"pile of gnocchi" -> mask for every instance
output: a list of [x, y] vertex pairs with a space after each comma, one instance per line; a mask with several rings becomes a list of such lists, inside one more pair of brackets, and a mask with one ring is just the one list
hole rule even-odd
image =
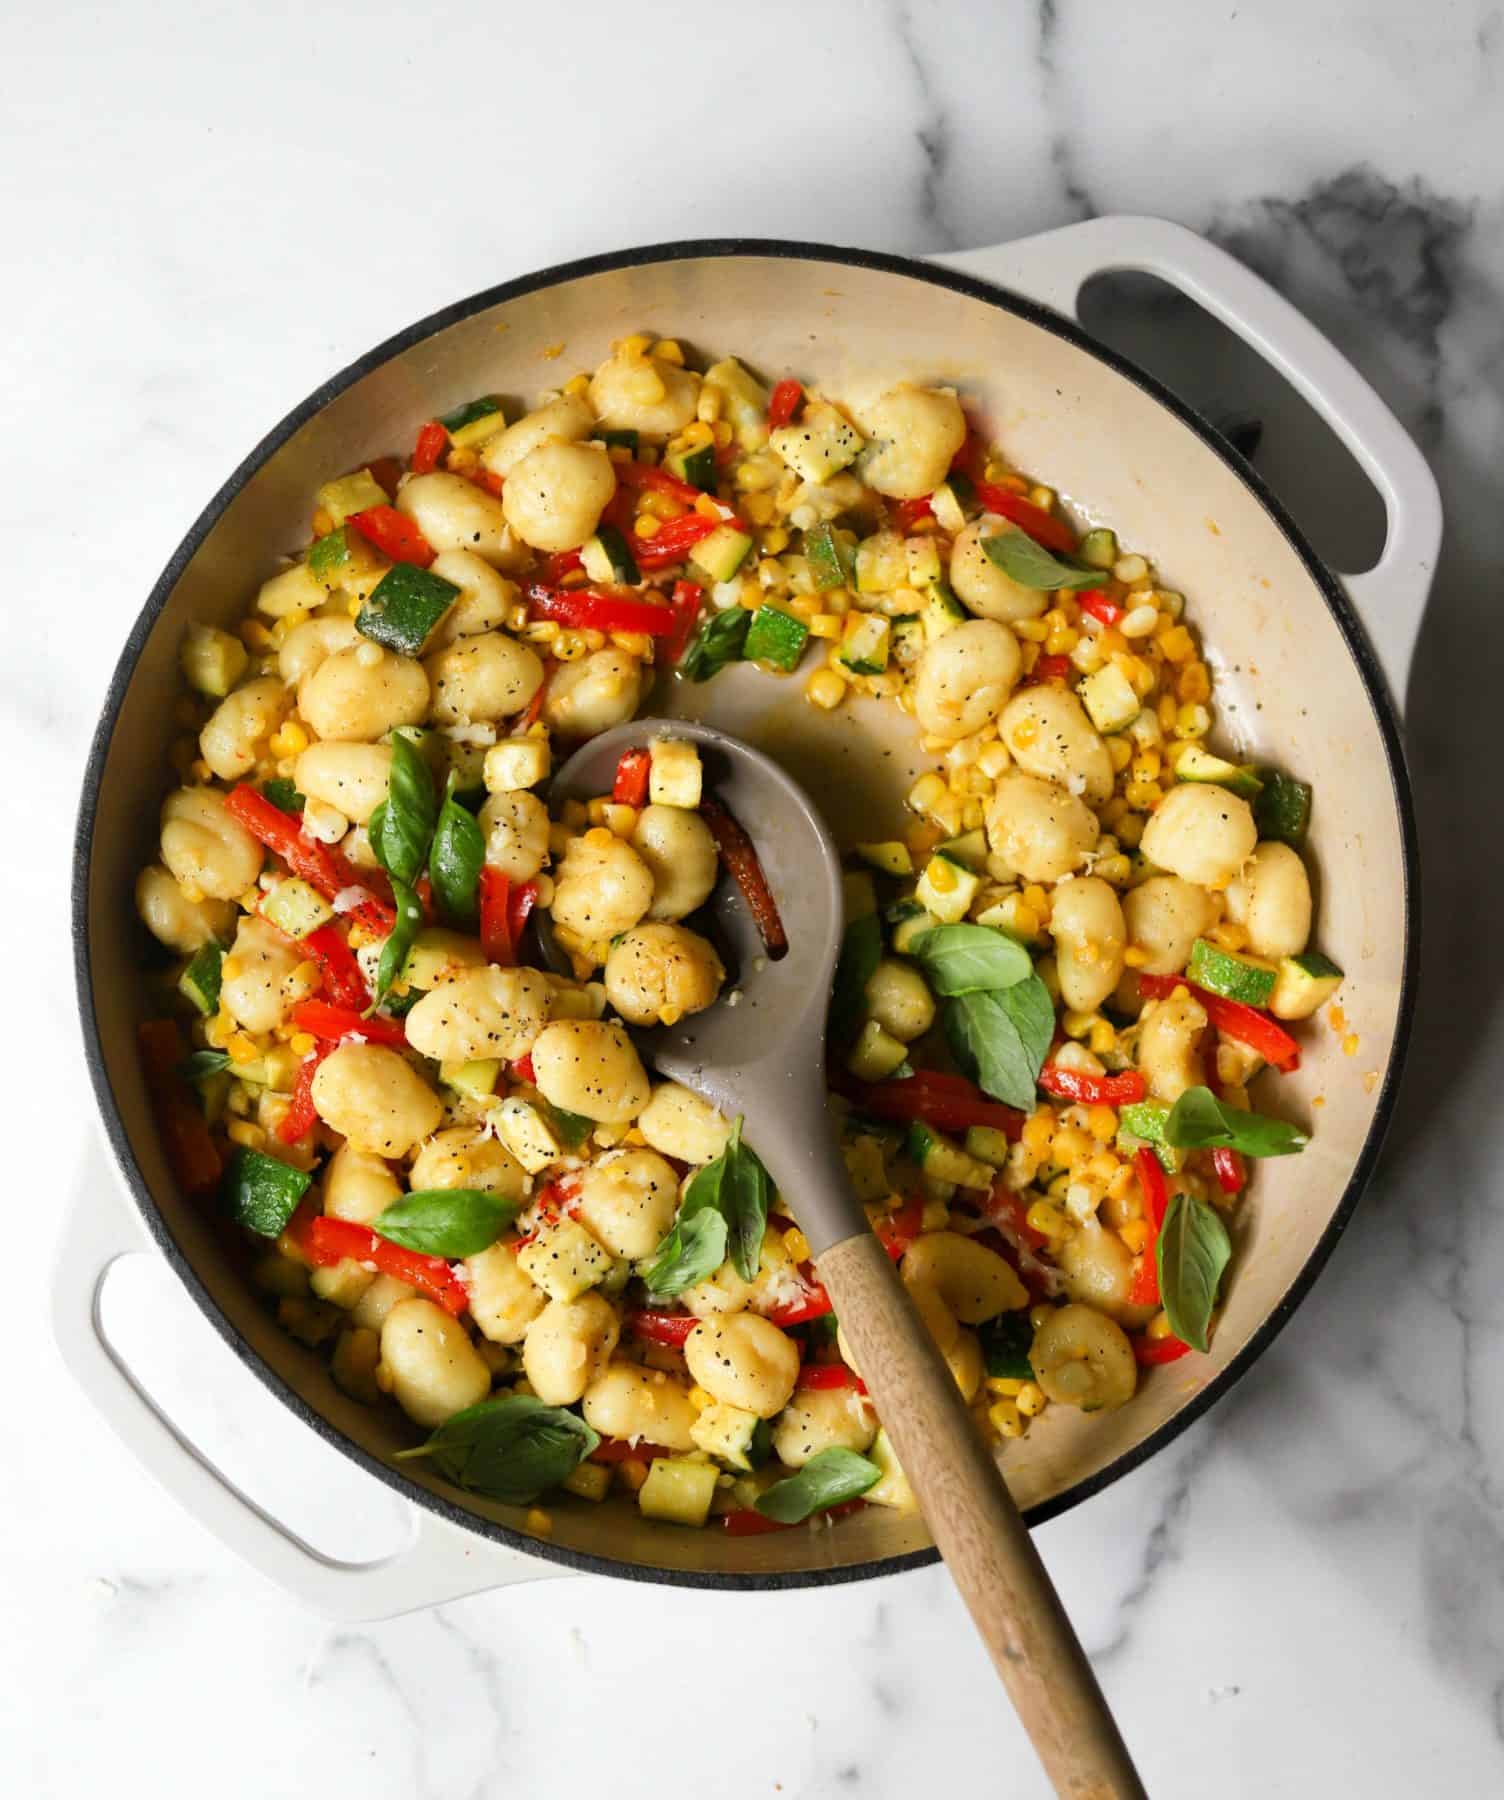
[[739, 1534], [790, 1529], [858, 1505], [914, 1506], [797, 1224], [800, 1196], [777, 1193], [756, 1155], [757, 1119], [727, 1119], [687, 1088], [653, 1078], [631, 1034], [714, 1005], [738, 978], [707, 919], [716, 884], [734, 882], [774, 951], [778, 911], [755, 854], [672, 727], [622, 758], [611, 793], [549, 809], [553, 755], [650, 709], [654, 682], [703, 681], [747, 661], [824, 711], [870, 696], [907, 712], [925, 757], [900, 836], [848, 842], [845, 933], [829, 1014], [829, 1083], [852, 1181], [989, 1442], [1022, 1438], [1053, 1405], [1098, 1411], [1129, 1401], [1145, 1368], [1209, 1350], [1251, 1160], [1300, 1152], [1305, 1133], [1249, 1100], [1254, 1076], [1298, 1065], [1296, 1029], [1337, 992], [1342, 971], [1310, 947], [1313, 899], [1302, 853], [1311, 789], [1291, 774], [1212, 751], [1211, 674], [1179, 595], [1105, 526], [1083, 532], [970, 421], [955, 391], [904, 383], [850, 403], [787, 376], [770, 387], [734, 357], [695, 371], [677, 342], [634, 336], [516, 419], [490, 394], [422, 424], [412, 451], [330, 479], [313, 495], [309, 546], [263, 583], [237, 629], [191, 626], [158, 858], [139, 874], [136, 909], [160, 950], [140, 1054], [165, 1148], [183, 1188], [229, 1215], [286, 1330], [327, 1352], [334, 1381], [370, 1406], [399, 1408], [423, 1436], [406, 1455], [550, 1528], [544, 1495], [629, 1496], [648, 1517]]

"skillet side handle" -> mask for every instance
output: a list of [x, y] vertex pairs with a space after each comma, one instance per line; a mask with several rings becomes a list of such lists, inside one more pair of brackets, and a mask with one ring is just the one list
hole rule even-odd
[[945, 1361], [916, 1315], [888, 1254], [874, 1233], [865, 1229], [821, 1252], [816, 1264], [935, 1539], [1006, 1690], [1057, 1793], [1073, 1800], [1145, 1800], [1145, 1791], [1091, 1668], [993, 1456], [982, 1442]]
[[500, 1586], [559, 1574], [551, 1564], [482, 1542], [420, 1508], [414, 1508], [410, 1541], [387, 1558], [367, 1564], [340, 1563], [318, 1553], [237, 1489], [186, 1439], [136, 1382], [105, 1336], [100, 1315], [100, 1297], [108, 1270], [120, 1257], [155, 1249], [117, 1189], [115, 1175], [92, 1147], [65, 1223], [51, 1285], [52, 1330], [65, 1364], [91, 1403], [144, 1468], [199, 1523], [227, 1547], [315, 1612], [344, 1623], [384, 1619]]
[[1114, 270], [1153, 274], [1170, 283], [1234, 331], [1282, 374], [1333, 429], [1380, 491], [1388, 526], [1383, 553], [1374, 569], [1342, 577], [1380, 663], [1397, 710], [1402, 711], [1414, 651], [1438, 557], [1443, 525], [1439, 490], [1425, 458], [1385, 403], [1345, 357], [1290, 303], [1233, 257], [1182, 225], [1154, 217], [1112, 214], [1006, 245], [937, 256], [929, 259], [1033, 298], [1074, 319], [1079, 291], [1091, 276]]

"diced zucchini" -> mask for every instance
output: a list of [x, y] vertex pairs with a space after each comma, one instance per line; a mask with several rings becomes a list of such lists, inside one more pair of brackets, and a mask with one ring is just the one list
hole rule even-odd
[[876, 1021], [869, 1019], [863, 1026], [860, 1034], [847, 1059], [847, 1069], [857, 1079], [870, 1082], [880, 1081], [893, 1074], [906, 1059], [907, 1045], [888, 1034]]
[[872, 877], [864, 871], [844, 871], [842, 877], [843, 922], [846, 926], [877, 911], [876, 889]]
[[430, 634], [458, 598], [461, 590], [456, 584], [412, 564], [398, 564], [389, 569], [371, 593], [355, 619], [358, 632], [395, 653], [418, 658]]
[[550, 1122], [531, 1102], [511, 1096], [494, 1113], [496, 1134], [529, 1174], [536, 1174], [559, 1159], [564, 1150]]
[[745, 451], [757, 451], [768, 442], [767, 410], [770, 397], [769, 391], [732, 357], [711, 366], [704, 375], [703, 388], [715, 392], [720, 398], [723, 419], [730, 424], [740, 447]]
[[291, 877], [278, 883], [262, 902], [261, 911], [268, 920], [286, 935], [295, 939], [302, 939], [334, 918], [333, 908], [312, 886], [300, 878]]
[[389, 504], [389, 497], [367, 468], [327, 482], [316, 491], [316, 506], [331, 517], [335, 527], [342, 526], [350, 516], [370, 508]]
[[494, 1094], [502, 1069], [502, 1061], [496, 1058], [479, 1058], [466, 1061], [447, 1061], [440, 1064], [440, 1080], [447, 1086], [467, 1098], [478, 1102], [490, 1099]]
[[[458, 968], [484, 966], [485, 956], [478, 941], [442, 928], [430, 927], [420, 931], [409, 951], [399, 978], [404, 985], [428, 991], [435, 987], [453, 970]], [[379, 960], [380, 944], [367, 947], [377, 949]]]
[[1141, 702], [1131, 683], [1116, 664], [1108, 661], [1079, 684], [1079, 697], [1093, 723], [1102, 734], [1110, 734], [1123, 730], [1137, 717], [1141, 709]]
[[1268, 1002], [1269, 1010], [1278, 1018], [1294, 1021], [1310, 1017], [1328, 1000], [1333, 997], [1344, 979], [1343, 972], [1335, 963], [1318, 952], [1308, 951], [1281, 961], [1276, 981]]
[[884, 1506], [905, 1513], [918, 1512], [918, 1506], [911, 1487], [894, 1451], [886, 1430], [881, 1428], [865, 1455], [883, 1471], [880, 1480], [865, 1491], [862, 1497], [866, 1503]]
[[758, 608], [748, 629], [744, 645], [745, 660], [768, 663], [787, 672], [796, 668], [803, 655], [809, 639], [809, 629], [803, 620], [773, 604], [764, 604]]
[[355, 1259], [347, 1257], [334, 1264], [313, 1268], [309, 1278], [309, 1287], [315, 1297], [348, 1311], [354, 1306], [375, 1279], [374, 1273]]
[[1204, 938], [1198, 938], [1193, 944], [1186, 972], [1190, 980], [1214, 993], [1248, 1005], [1264, 1006], [1275, 985], [1277, 970], [1274, 964], [1263, 959], [1228, 951]]
[[1111, 569], [1118, 559], [1119, 553], [1117, 540], [1114, 531], [1104, 528], [1096, 528], [1086, 533], [1081, 540], [1078, 549], [1078, 559], [1090, 567], [1105, 570]]
[[353, 592], [369, 592], [377, 585], [390, 565], [356, 529], [340, 526], [315, 541], [309, 551], [306, 567], [316, 582], [327, 592], [344, 587]]
[[634, 458], [639, 450], [640, 434], [635, 428], [613, 428], [600, 430], [597, 435], [602, 443], [608, 448], [619, 448], [627, 450]]
[[703, 770], [698, 749], [687, 739], [661, 738], [653, 741], [650, 747], [649, 788], [649, 803], [693, 810], [699, 806], [703, 789]]
[[857, 590], [861, 593], [884, 593], [908, 586], [908, 568], [904, 537], [895, 531], [882, 531], [861, 541], [856, 550], [855, 569]]
[[1180, 753], [1174, 769], [1176, 780], [1184, 782], [1209, 783], [1222, 786], [1243, 798], [1253, 800], [1260, 794], [1263, 784], [1252, 765], [1235, 765], [1195, 744]]
[[249, 661], [248, 652], [239, 638], [216, 628], [198, 624], [190, 624], [184, 637], [180, 651], [180, 665], [185, 678], [196, 691], [214, 698], [225, 698], [244, 673]]
[[934, 642], [965, 622], [970, 616], [945, 585], [941, 583], [933, 586], [927, 591], [922, 614], [924, 633], [927, 642]]
[[547, 738], [528, 735], [505, 739], [485, 750], [483, 764], [483, 779], [486, 790], [491, 793], [509, 792], [532, 788], [547, 778], [551, 770], [551, 755]]
[[318, 580], [307, 562], [300, 562], [272, 577], [262, 584], [255, 603], [257, 610], [272, 618], [282, 618], [299, 611], [313, 611], [322, 605], [327, 597], [326, 589]]
[[1030, 1359], [1034, 1334], [1027, 1310], [1019, 1309], [1000, 1313], [984, 1325], [979, 1333], [986, 1372], [989, 1377], [1021, 1381], [1033, 1381], [1034, 1373]]
[[667, 451], [664, 460], [665, 468], [680, 479], [703, 491], [713, 492], [716, 484], [715, 450], [709, 443]]
[[894, 876], [907, 876], [913, 873], [912, 857], [908, 847], [900, 841], [885, 841], [856, 845], [856, 854], [881, 872]]
[[212, 1017], [218, 1010], [222, 978], [223, 951], [219, 945], [211, 943], [202, 946], [195, 952], [179, 978], [179, 990], [204, 1017]]
[[487, 746], [480, 744], [468, 744], [449, 739], [446, 743], [445, 766], [436, 774], [436, 785], [442, 789], [451, 773], [454, 777], [454, 794], [456, 799], [470, 811], [478, 812], [486, 797], [484, 771]]
[[234, 1222], [262, 1236], [274, 1239], [281, 1233], [311, 1182], [311, 1174], [258, 1151], [238, 1147], [226, 1169], [221, 1186], [221, 1197]]
[[714, 584], [731, 580], [752, 547], [751, 537], [729, 525], [722, 525], [698, 542], [690, 552], [690, 562]]
[[936, 852], [974, 872], [981, 873], [985, 870], [989, 852], [989, 847], [985, 831], [977, 828], [946, 840], [936, 846]]
[[952, 483], [947, 482], [939, 485], [930, 496], [931, 509], [935, 518], [942, 528], [953, 535], [959, 534], [965, 527], [966, 521], [961, 499]]
[[690, 1429], [690, 1434], [697, 1448], [735, 1470], [749, 1472], [767, 1460], [768, 1426], [756, 1413], [724, 1403], [713, 1403], [698, 1414]]
[[718, 1480], [718, 1470], [713, 1463], [677, 1457], [659, 1457], [651, 1463], [647, 1478], [638, 1494], [639, 1507], [644, 1516], [669, 1522], [698, 1527], [705, 1525]]
[[906, 585], [920, 590], [932, 587], [941, 582], [944, 574], [941, 564], [938, 541], [932, 535], [917, 535], [905, 539]]
[[890, 1191], [883, 1140], [864, 1132], [845, 1141], [841, 1148], [851, 1186], [861, 1202], [882, 1200]]
[[915, 666], [926, 648], [926, 639], [922, 619], [916, 614], [905, 614], [890, 619], [890, 654], [892, 661], [902, 668], [909, 669]]
[[997, 1168], [1006, 1166], [1011, 1146], [1005, 1133], [993, 1127], [974, 1126], [967, 1129], [965, 1141], [966, 1153], [976, 1159]]
[[581, 554], [583, 569], [591, 581], [603, 584], [637, 585], [641, 578], [640, 571], [625, 537], [616, 527], [609, 524], [601, 524], [596, 533], [582, 546]]
[[1035, 944], [1042, 941], [1036, 913], [1015, 891], [1007, 895], [978, 914], [976, 922], [993, 927], [1026, 944]]
[[969, 1154], [929, 1125], [917, 1121], [909, 1127], [905, 1150], [925, 1176], [960, 1187], [990, 1188], [996, 1175], [993, 1165]]
[[818, 401], [806, 405], [798, 421], [774, 430], [768, 442], [776, 454], [804, 480], [819, 484], [852, 463], [863, 448], [863, 439], [853, 426], [829, 403]]
[[605, 1499], [610, 1489], [612, 1477], [610, 1469], [607, 1465], [586, 1460], [577, 1465], [575, 1469], [559, 1483], [561, 1489], [593, 1502], [600, 1502]]
[[981, 877], [962, 863], [938, 852], [931, 857], [916, 886], [915, 898], [939, 923], [957, 923], [964, 919], [981, 885]]
[[856, 674], [878, 675], [886, 669], [889, 651], [890, 621], [882, 614], [853, 612], [846, 616], [837, 659], [846, 668]]
[[805, 531], [803, 545], [815, 586], [820, 591], [850, 586], [855, 568], [855, 553], [850, 533], [838, 532], [831, 523], [825, 522]]
[[888, 917], [892, 928], [890, 935], [892, 946], [899, 954], [907, 954], [915, 938], [942, 922], [917, 902], [908, 901], [900, 903], [889, 910]]
[[505, 415], [500, 399], [493, 394], [476, 398], [440, 417], [438, 421], [448, 431], [452, 445], [472, 450], [499, 433], [506, 425]]
[[1308, 826], [1312, 795], [1311, 787], [1270, 767], [1258, 771], [1264, 785], [1254, 804], [1255, 818], [1261, 838], [1278, 840], [1298, 849], [1303, 844]]
[[516, 1253], [519, 1267], [554, 1300], [572, 1301], [604, 1279], [612, 1267], [612, 1256], [581, 1224], [567, 1218], [541, 1226], [537, 1234]]

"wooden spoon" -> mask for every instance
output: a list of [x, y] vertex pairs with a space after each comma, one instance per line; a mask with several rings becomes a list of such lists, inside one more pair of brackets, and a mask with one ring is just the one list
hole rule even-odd
[[[832, 840], [803, 790], [761, 751], [702, 723], [637, 720], [591, 739], [557, 772], [553, 800], [585, 800], [609, 791], [622, 753], [660, 738], [690, 739], [700, 750], [706, 786], [753, 842], [787, 933], [787, 954], [770, 958], [731, 881], [720, 881], [712, 902], [720, 931], [739, 962], [738, 978], [715, 1005], [674, 1025], [636, 1034], [657, 1072], [700, 1093], [729, 1117], [746, 1115], [751, 1140], [796, 1219], [933, 1536], [1056, 1791], [1077, 1800], [1139, 1800], [1145, 1793], [1103, 1695], [995, 1461], [977, 1433], [962, 1396], [850, 1186], [826, 1104], [825, 1017], [843, 924], [841, 872]], [[545, 951], [557, 962], [544, 922]]]

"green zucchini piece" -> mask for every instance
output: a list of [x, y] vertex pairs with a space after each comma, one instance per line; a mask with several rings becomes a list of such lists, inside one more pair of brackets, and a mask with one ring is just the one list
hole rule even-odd
[[1078, 550], [1079, 559], [1090, 567], [1109, 571], [1118, 559], [1119, 553], [1118, 544], [1114, 531], [1104, 528], [1098, 528], [1086, 533], [1080, 543]]
[[1264, 768], [1259, 771], [1263, 786], [1254, 803], [1255, 819], [1261, 838], [1278, 840], [1298, 849], [1303, 845], [1308, 827], [1313, 792], [1309, 785], [1272, 768]]
[[746, 660], [768, 662], [785, 671], [792, 671], [802, 658], [809, 636], [808, 628], [802, 620], [772, 605], [762, 605], [754, 615], [745, 639], [744, 654]]
[[639, 432], [634, 428], [620, 428], [616, 429], [603, 429], [597, 434], [601, 442], [609, 448], [625, 448], [635, 456], [639, 447]]
[[329, 591], [376, 574], [386, 566], [385, 561], [370, 543], [357, 531], [342, 525], [315, 541], [308, 553], [307, 568], [322, 587]]
[[1028, 1307], [1017, 1311], [999, 1314], [978, 1328], [985, 1369], [989, 1379], [1032, 1381], [1034, 1376], [1030, 1358], [1034, 1333]]
[[387, 572], [363, 605], [356, 621], [357, 630], [369, 639], [397, 653], [413, 657], [419, 656], [427, 639], [460, 594], [459, 586], [412, 564], [396, 564]]
[[1311, 1017], [1326, 1001], [1333, 997], [1344, 979], [1343, 971], [1332, 961], [1318, 952], [1307, 951], [1297, 956], [1283, 959], [1267, 1005], [1276, 1018], [1293, 1021]]
[[1235, 765], [1195, 744], [1181, 754], [1175, 765], [1176, 781], [1219, 785], [1249, 801], [1255, 801], [1261, 792], [1263, 784], [1259, 774], [1251, 764]]
[[372, 507], [389, 504], [389, 496], [366, 467], [353, 473], [327, 482], [317, 490], [316, 505], [329, 515], [335, 527], [341, 527], [351, 515]]
[[203, 1017], [212, 1017], [218, 1010], [222, 978], [223, 951], [218, 944], [210, 943], [200, 947], [191, 958], [179, 979], [179, 990]]
[[1260, 959], [1228, 951], [1203, 938], [1198, 938], [1193, 944], [1186, 972], [1190, 980], [1216, 994], [1247, 1005], [1264, 1006], [1275, 985], [1277, 972], [1275, 965]]
[[693, 547], [689, 554], [689, 561], [704, 573], [713, 584], [729, 580], [736, 572], [752, 547], [751, 537], [729, 525], [722, 525], [712, 532]]
[[922, 1122], [916, 1121], [909, 1127], [905, 1147], [908, 1155], [927, 1177], [974, 1189], [991, 1187], [996, 1172], [992, 1165], [970, 1155], [942, 1134]]
[[816, 587], [819, 591], [850, 586], [855, 568], [855, 551], [840, 538], [832, 524], [825, 522], [805, 531], [803, 546]]
[[286, 1226], [311, 1181], [311, 1174], [254, 1150], [239, 1147], [225, 1170], [220, 1196], [233, 1219], [247, 1229], [267, 1238], [276, 1238]]
[[438, 421], [450, 435], [451, 439], [478, 422], [502, 413], [501, 401], [495, 395], [484, 395], [467, 402], [448, 413], [439, 416]]
[[707, 443], [690, 448], [667, 452], [663, 464], [669, 472], [702, 491], [713, 492], [716, 484], [715, 448]]
[[838, 654], [838, 661], [852, 673], [874, 675], [883, 673], [887, 666], [890, 640], [890, 621], [882, 614], [853, 612], [847, 615]]
[[595, 582], [637, 586], [641, 579], [640, 571], [625, 537], [615, 526], [602, 523], [592, 538], [581, 548], [582, 563], [586, 574]]

